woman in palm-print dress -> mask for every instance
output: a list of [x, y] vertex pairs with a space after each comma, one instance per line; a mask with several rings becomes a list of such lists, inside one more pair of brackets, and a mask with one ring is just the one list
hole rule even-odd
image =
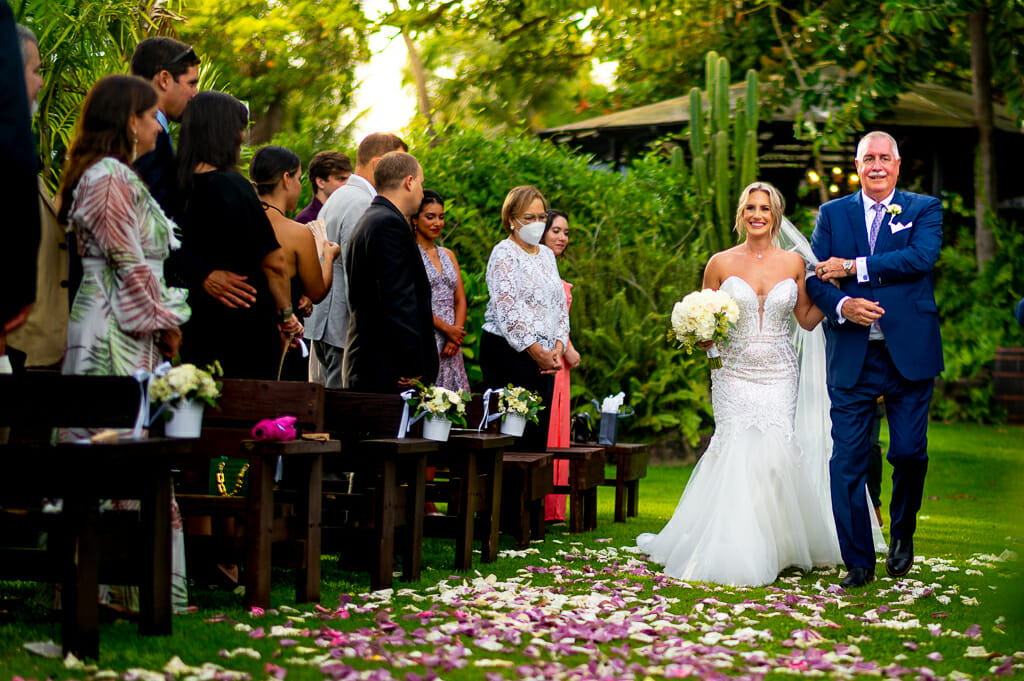
[[[182, 338], [178, 327], [190, 317], [185, 290], [168, 288], [163, 280], [163, 261], [178, 244], [171, 223], [129, 163], [154, 147], [161, 125], [156, 116], [156, 94], [151, 85], [135, 77], [116, 75], [98, 80], [84, 103], [77, 135], [69, 152], [61, 187], [61, 217], [76, 234], [84, 275], [71, 307], [63, 374], [130, 375], [139, 369], [152, 371], [162, 358], [176, 355]], [[177, 613], [187, 608], [182, 521], [172, 494], [172, 606]], [[120, 609], [138, 611], [138, 587], [103, 587], [100, 601]], [[138, 501], [120, 500], [105, 502], [118, 510], [138, 510]]]

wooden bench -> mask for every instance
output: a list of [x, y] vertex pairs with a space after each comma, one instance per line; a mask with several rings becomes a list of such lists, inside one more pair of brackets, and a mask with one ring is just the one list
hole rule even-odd
[[472, 566], [472, 549], [475, 536], [479, 536], [481, 543], [481, 562], [488, 563], [497, 560], [502, 498], [503, 460], [505, 449], [513, 444], [514, 438], [504, 435], [471, 431], [453, 431], [448, 442], [442, 444], [437, 453], [428, 457], [428, 464], [438, 468], [427, 499], [448, 503], [448, 510], [445, 516], [432, 516], [425, 519], [425, 536], [455, 538], [455, 570], [469, 570]]
[[649, 458], [648, 445], [643, 443], [617, 443], [610, 445], [601, 445], [610, 459], [614, 457], [616, 469], [616, 477], [604, 479], [601, 485], [615, 487], [615, 501], [614, 522], [626, 522], [627, 517], [636, 517], [638, 513], [638, 496], [639, 480], [646, 476]]
[[339, 536], [347, 551], [361, 540], [369, 553], [371, 586], [374, 590], [391, 587], [393, 583], [392, 571], [396, 549], [396, 531], [405, 530], [397, 549], [403, 558], [403, 580], [417, 581], [421, 573], [427, 455], [438, 450], [438, 443], [416, 437], [396, 438], [402, 402], [398, 396], [361, 393], [329, 389], [326, 394], [325, 429], [343, 442], [343, 455], [329, 462], [329, 473], [347, 472], [353, 478], [326, 484], [324, 499], [324, 530], [333, 541]]
[[525, 453], [505, 452], [503, 460], [504, 472], [502, 484], [502, 509], [503, 531], [514, 536], [516, 549], [526, 548], [532, 539], [544, 540], [545, 536], [545, 496], [554, 492], [554, 455], [549, 453]]
[[[51, 444], [49, 429], [60, 427], [103, 428], [132, 428], [139, 407], [140, 385], [130, 377], [69, 376], [47, 373], [31, 373], [17, 376], [0, 376], [0, 425], [12, 426], [10, 441], [0, 446], [3, 473], [0, 477], [0, 507], [17, 513], [3, 513], [5, 529], [0, 535], [0, 578], [61, 583], [63, 651], [80, 657], [97, 658], [99, 653], [98, 584], [138, 584], [140, 597], [139, 630], [142, 634], [167, 635], [171, 634], [171, 458], [185, 455], [192, 448], [192, 440], [124, 439], [106, 444]], [[10, 522], [24, 526], [33, 537], [41, 530], [48, 533], [47, 548], [10, 545]], [[136, 499], [140, 501], [139, 522], [130, 522], [136, 513], [99, 513], [100, 499]], [[41, 513], [42, 498], [63, 499], [60, 513]]]
[[568, 485], [554, 485], [554, 492], [567, 495], [569, 499], [569, 533], [578, 533], [595, 529], [597, 522], [596, 504], [597, 500], [597, 488], [604, 483], [604, 469], [605, 461], [604, 446], [575, 446], [566, 448], [547, 448], [556, 460], [566, 460], [569, 464]]
[[[597, 489], [604, 481], [604, 448], [600, 446], [576, 446], [568, 448], [547, 448], [542, 452], [525, 451], [516, 443], [505, 454], [510, 463], [521, 464], [524, 456], [533, 455], [537, 466], [541, 466], [546, 453], [552, 454], [554, 459], [568, 461], [570, 469], [567, 485], [554, 485], [553, 464], [551, 471], [552, 493], [568, 495], [569, 504], [569, 528], [571, 533], [578, 533], [596, 528], [596, 511]], [[468, 410], [468, 421], [478, 425], [483, 417], [483, 398], [475, 396]], [[509, 486], [506, 492], [518, 498], [533, 495], [533, 491]], [[518, 524], [512, 528], [518, 544], [523, 542], [522, 526]], [[500, 429], [500, 420], [496, 420], [486, 426], [487, 431], [496, 432]], [[491, 395], [490, 414], [497, 413], [497, 397]], [[526, 478], [517, 478], [525, 483]]]
[[[321, 570], [321, 493], [324, 456], [340, 453], [340, 442], [298, 439], [290, 441], [253, 441], [251, 430], [259, 420], [287, 415], [296, 416], [296, 427], [306, 432], [322, 432], [324, 424], [324, 388], [316, 384], [298, 382], [225, 379], [217, 409], [206, 409], [202, 435], [191, 455], [175, 460], [182, 472], [177, 498], [184, 518], [210, 516], [220, 519], [232, 519], [242, 525], [242, 531], [226, 536], [191, 534], [188, 554], [217, 562], [244, 562], [245, 607], [270, 608], [272, 549], [274, 543], [287, 542], [297, 547], [296, 602], [319, 602]], [[208, 489], [210, 465], [220, 457], [243, 457], [247, 461], [248, 492], [246, 496], [222, 495]], [[275, 471], [280, 457], [286, 476], [275, 486]]]

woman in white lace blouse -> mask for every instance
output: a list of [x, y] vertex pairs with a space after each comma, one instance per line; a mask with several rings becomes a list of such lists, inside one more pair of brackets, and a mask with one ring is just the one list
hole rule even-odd
[[[561, 369], [569, 332], [568, 310], [564, 291], [553, 252], [541, 243], [547, 208], [546, 201], [540, 191], [531, 186], [519, 186], [509, 192], [502, 207], [501, 224], [509, 236], [493, 248], [488, 263], [486, 277], [490, 297], [486, 311], [481, 342], [480, 358], [484, 381], [488, 387], [520, 386], [540, 393], [545, 408], [551, 404], [555, 374]], [[541, 409], [539, 425], [529, 424], [524, 435], [524, 442], [542, 448], [546, 446], [550, 409]]]

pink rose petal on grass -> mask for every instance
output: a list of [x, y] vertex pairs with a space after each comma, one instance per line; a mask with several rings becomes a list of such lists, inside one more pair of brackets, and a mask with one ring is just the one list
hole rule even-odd
[[253, 606], [250, 610], [250, 615], [254, 617], [260, 617], [265, 615], [265, 610], [259, 607]]
[[943, 657], [941, 653], [936, 651], [929, 653], [925, 657], [933, 661], [938, 662], [943, 660]]
[[277, 665], [270, 663], [266, 663], [264, 670], [267, 674], [279, 681], [283, 681], [287, 675], [287, 670]]

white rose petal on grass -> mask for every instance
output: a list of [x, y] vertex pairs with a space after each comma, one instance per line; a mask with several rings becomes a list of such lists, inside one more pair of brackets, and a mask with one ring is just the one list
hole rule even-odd
[[971, 658], [987, 658], [995, 654], [990, 652], [983, 646], [968, 646], [964, 655], [964, 657]]

